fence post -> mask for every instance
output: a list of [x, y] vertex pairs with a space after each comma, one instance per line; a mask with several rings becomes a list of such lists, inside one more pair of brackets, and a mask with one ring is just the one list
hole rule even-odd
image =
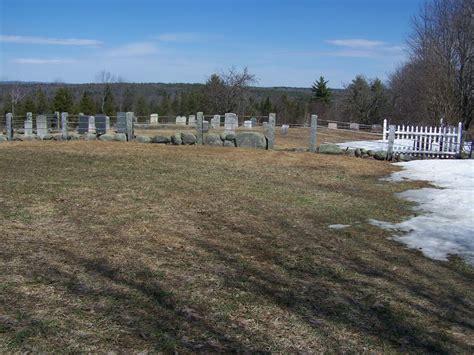
[[273, 149], [274, 147], [275, 134], [276, 120], [276, 113], [270, 113], [269, 116], [269, 121], [268, 123], [269, 127], [267, 136], [268, 142], [268, 149]]
[[62, 138], [63, 140], [67, 140], [68, 138], [68, 113], [66, 112], [62, 112], [61, 115], [61, 126]]
[[316, 153], [316, 149], [317, 129], [317, 122], [318, 116], [316, 115], [311, 115], [311, 130], [309, 147], [309, 151], [314, 153], [315, 151]]
[[7, 139], [8, 141], [12, 141], [13, 139], [13, 123], [12, 121], [13, 117], [12, 113], [7, 113], [6, 116], [6, 125]]
[[383, 136], [382, 141], [385, 141], [383, 142], [387, 141], [386, 137], [387, 125], [387, 119], [384, 119], [383, 124]]
[[197, 115], [197, 119], [196, 126], [197, 132], [196, 141], [198, 145], [202, 145], [203, 143], [203, 112], [198, 112]]
[[393, 154], [393, 149], [395, 137], [396, 126], [394, 125], [390, 125], [389, 128], [388, 146], [387, 153], [387, 158]]
[[456, 152], [459, 155], [462, 151], [463, 146], [462, 148], [463, 143], [462, 138], [462, 124], [460, 121], [458, 124], [457, 141], [458, 144]]

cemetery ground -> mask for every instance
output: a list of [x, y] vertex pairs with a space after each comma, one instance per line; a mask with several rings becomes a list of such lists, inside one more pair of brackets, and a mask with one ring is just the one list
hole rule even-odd
[[[423, 182], [388, 183], [379, 179], [398, 169], [387, 162], [307, 153], [131, 143], [74, 141], [68, 142], [35, 141], [0, 144], [0, 352], [25, 351], [48, 352], [161, 351], [322, 351], [472, 352], [474, 344], [473, 268], [454, 256], [447, 262], [435, 261], [390, 239], [390, 233], [369, 224], [368, 219], [398, 222], [414, 214], [410, 203], [396, 197], [393, 193], [428, 185]], [[337, 223], [351, 225], [343, 230], [328, 227]]]

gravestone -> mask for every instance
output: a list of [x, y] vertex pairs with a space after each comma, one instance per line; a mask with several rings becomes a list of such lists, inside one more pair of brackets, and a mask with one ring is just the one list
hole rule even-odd
[[188, 122], [188, 126], [192, 127], [196, 127], [196, 116], [194, 115], [190, 115], [189, 118]]
[[238, 127], [238, 118], [236, 114], [232, 113], [226, 113], [225, 116], [225, 120], [224, 127], [225, 133], [234, 133], [236, 128]]
[[196, 133], [196, 142], [198, 145], [202, 145], [203, 143], [203, 120], [204, 116], [202, 112], [198, 112], [197, 115]]
[[108, 116], [106, 116], [106, 129], [107, 131], [110, 130], [110, 117]]
[[252, 125], [252, 127], [256, 127], [257, 125], [257, 119], [254, 117], [252, 117], [250, 121], [251, 121]]
[[246, 128], [251, 129], [252, 127], [252, 121], [248, 120], [244, 121], [244, 128]]
[[88, 127], [88, 132], [91, 133], [95, 133], [96, 129], [95, 122], [95, 117], [93, 116], [89, 116], [88, 121], [89, 122]]
[[311, 129], [309, 146], [309, 150], [314, 153], [316, 151], [316, 147], [317, 129], [317, 122], [318, 116], [316, 115], [311, 115]]
[[102, 114], [99, 114], [95, 116], [95, 130], [97, 134], [105, 134], [107, 130], [106, 122], [107, 120], [106, 116]]
[[350, 130], [360, 131], [359, 130], [360, 127], [358, 123], [350, 123]]
[[176, 119], [176, 125], [186, 125], [186, 122], [187, 120], [185, 116], [177, 116]]
[[286, 135], [288, 134], [289, 126], [290, 125], [285, 125], [285, 124], [281, 126], [281, 134]]
[[203, 133], [207, 133], [209, 130], [209, 121], [204, 120], [202, 123], [202, 131]]
[[81, 114], [79, 116], [78, 125], [78, 129], [77, 129], [79, 134], [86, 134], [89, 130], [89, 116]]
[[268, 141], [268, 149], [273, 149], [274, 145], [275, 136], [276, 118], [276, 114], [274, 113], [270, 113], [269, 115], [269, 119], [268, 123], [266, 127], [267, 131], [265, 135]]
[[[7, 139], [8, 141], [12, 141], [13, 139], [13, 114], [11, 113], [7, 113], [6, 116], [6, 127]], [[1, 134], [1, 130], [0, 132]]]
[[375, 125], [372, 125], [371, 131], [374, 132], [382, 132], [382, 125], [377, 124], [373, 124]]
[[63, 140], [68, 140], [68, 113], [66, 112], [62, 112], [61, 115], [61, 136]]
[[158, 121], [159, 115], [155, 113], [153, 114], [151, 114], [150, 117], [150, 124], [158, 124]]
[[42, 138], [48, 135], [48, 130], [47, 117], [43, 115], [40, 115], [36, 117], [36, 126], [37, 136], [41, 138]]
[[54, 124], [53, 126], [57, 129], [59, 130], [60, 126], [61, 119], [60, 112], [56, 111], [54, 115]]
[[32, 114], [31, 112], [27, 112], [27, 117], [24, 123], [24, 135], [27, 136], [32, 136], [33, 132], [33, 125]]
[[118, 112], [117, 115], [117, 123], [116, 127], [117, 133], [126, 135], [128, 141], [132, 140], [133, 139], [134, 129], [133, 131], [134, 116], [133, 112]]
[[328, 123], [328, 128], [331, 129], [338, 129], [337, 124], [338, 123]]
[[211, 128], [216, 129], [220, 128], [220, 124], [221, 116], [219, 115], [214, 115], [214, 116], [211, 120]]

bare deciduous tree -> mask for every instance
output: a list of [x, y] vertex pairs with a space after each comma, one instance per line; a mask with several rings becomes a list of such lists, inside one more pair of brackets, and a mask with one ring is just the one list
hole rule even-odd
[[10, 90], [9, 94], [11, 103], [11, 112], [14, 117], [15, 115], [15, 108], [26, 95], [26, 92], [18, 85], [14, 85]]
[[118, 77], [112, 73], [108, 71], [104, 70], [102, 70], [96, 74], [96, 82], [100, 84], [101, 84], [102, 90], [100, 101], [101, 107], [101, 112], [104, 113], [107, 100], [107, 96], [110, 91], [108, 86], [113, 83], [119, 82], [119, 80], [123, 80], [120, 76]]

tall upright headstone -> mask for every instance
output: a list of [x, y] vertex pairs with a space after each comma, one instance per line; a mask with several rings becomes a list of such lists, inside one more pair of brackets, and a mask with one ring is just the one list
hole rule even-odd
[[89, 116], [89, 120], [88, 131], [90, 133], [95, 133], [96, 131], [95, 121], [95, 117], [93, 116]]
[[197, 120], [196, 125], [197, 131], [197, 144], [203, 145], [203, 121], [204, 117], [203, 112], [198, 112], [197, 115]]
[[309, 148], [310, 152], [315, 152], [316, 150], [317, 129], [317, 122], [318, 116], [316, 115], [312, 115], [311, 118], [311, 130], [310, 137]]
[[266, 136], [268, 140], [268, 149], [273, 149], [274, 147], [275, 134], [276, 120], [276, 114], [274, 113], [270, 113], [269, 115], [269, 119], [267, 127], [267, 132]]
[[134, 112], [127, 112], [126, 115], [126, 129], [127, 141], [131, 141], [134, 137]]
[[150, 115], [150, 124], [158, 124], [158, 121], [159, 115], [155, 113], [154, 113]]
[[27, 112], [26, 117], [26, 119], [24, 123], [24, 135], [29, 137], [33, 135], [33, 121], [32, 112]]
[[107, 119], [105, 115], [103, 114], [97, 114], [95, 117], [95, 130], [97, 134], [105, 134], [107, 130], [106, 123]]
[[281, 133], [282, 135], [286, 135], [288, 134], [289, 126], [290, 125], [284, 124], [281, 127]]
[[187, 118], [184, 116], [177, 116], [176, 119], [176, 125], [186, 125]]
[[257, 119], [254, 117], [252, 117], [250, 121], [251, 121], [252, 125], [252, 127], [256, 127], [257, 125]]
[[225, 118], [224, 127], [225, 133], [235, 133], [235, 130], [238, 126], [238, 118], [236, 114], [232, 113], [227, 113], [225, 114]]
[[110, 117], [108, 116], [106, 116], [106, 131], [110, 130]]
[[56, 127], [55, 128], [55, 129], [59, 129], [60, 127], [60, 118], [61, 120], [60, 112], [56, 111], [54, 115], [54, 121], [52, 126]]
[[359, 123], [350, 123], [350, 130], [352, 130], [359, 131], [360, 127]]
[[196, 116], [194, 115], [190, 115], [188, 121], [188, 126], [192, 127], [196, 127]]
[[7, 140], [12, 141], [13, 139], [13, 117], [12, 113], [7, 113], [6, 116], [6, 126], [7, 136]]
[[36, 126], [37, 136], [42, 139], [43, 138], [48, 135], [48, 128], [47, 117], [43, 115], [40, 115], [36, 117]]
[[211, 120], [211, 128], [216, 129], [220, 128], [221, 118], [221, 116], [219, 115], [214, 115], [212, 119]]
[[84, 134], [88, 132], [89, 130], [89, 116], [87, 115], [79, 114], [78, 125], [78, 129], [77, 129], [79, 134]]
[[62, 112], [61, 115], [61, 127], [62, 139], [64, 140], [68, 140], [68, 113], [66, 112]]

